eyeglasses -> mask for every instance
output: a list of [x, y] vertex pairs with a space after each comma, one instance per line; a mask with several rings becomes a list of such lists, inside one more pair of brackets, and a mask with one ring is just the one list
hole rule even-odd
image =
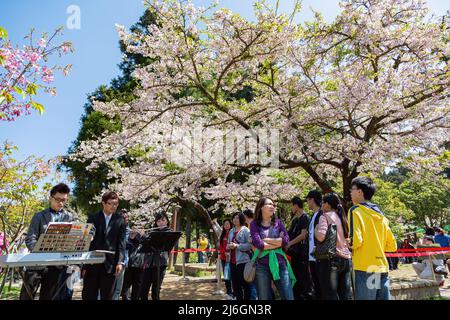
[[59, 203], [63, 203], [67, 202], [68, 199], [66, 198], [59, 198], [52, 196], [51, 196], [55, 201]]
[[107, 205], [116, 207], [120, 204], [118, 202], [106, 202]]

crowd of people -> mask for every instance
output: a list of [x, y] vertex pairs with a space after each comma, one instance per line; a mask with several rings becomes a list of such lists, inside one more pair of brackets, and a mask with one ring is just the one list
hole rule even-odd
[[[275, 299], [275, 289], [283, 300], [390, 300], [390, 284], [388, 272], [396, 269], [400, 258], [386, 258], [385, 253], [397, 251], [397, 243], [389, 227], [389, 223], [377, 205], [370, 202], [377, 188], [371, 179], [366, 177], [359, 177], [352, 180], [351, 196], [353, 205], [346, 214], [338, 194], [330, 193], [323, 196], [318, 190], [311, 190], [303, 201], [299, 196], [291, 200], [293, 217], [287, 231], [281, 219], [276, 218], [275, 202], [268, 198], [261, 198], [257, 204], [254, 212], [248, 209], [234, 213], [231, 220], [224, 220], [220, 240], [220, 255], [228, 299], [233, 300], [266, 300]], [[411, 263], [420, 278], [435, 280], [442, 285], [448, 273], [445, 269], [445, 264], [450, 268], [450, 259], [420, 259], [406, 257], [401, 260], [406, 263]], [[441, 227], [427, 228], [425, 237], [417, 242], [415, 246], [428, 246], [434, 244], [443, 247], [450, 247], [450, 238]], [[243, 281], [245, 264], [256, 257], [256, 279], [248, 284]], [[401, 245], [401, 249], [415, 249], [409, 235]], [[305, 211], [304, 200], [312, 214], [311, 219]]]
[[[310, 190], [305, 199], [296, 196], [291, 200], [293, 216], [288, 229], [277, 215], [276, 205], [272, 199], [263, 196], [257, 203], [254, 210], [249, 209], [235, 213], [220, 225], [216, 223], [214, 231], [219, 232], [219, 254], [228, 300], [272, 300], [278, 297], [283, 300], [390, 300], [389, 271], [392, 267], [392, 261], [388, 262], [385, 253], [397, 251], [397, 244], [387, 219], [376, 204], [370, 202], [376, 191], [375, 183], [368, 177], [357, 177], [352, 181], [350, 192], [353, 206], [346, 212], [339, 196], [334, 193], [323, 194], [316, 190]], [[102, 210], [89, 216], [87, 222], [94, 225], [89, 251], [100, 250], [109, 251], [103, 264], [83, 265], [81, 272], [83, 283], [82, 300], [148, 300], [150, 292], [152, 300], [160, 300], [160, 290], [168, 263], [169, 252], [151, 254], [141, 252], [141, 248], [150, 231], [171, 231], [168, 216], [163, 212], [158, 212], [150, 229], [130, 230], [127, 210], [118, 210], [119, 197], [115, 192], [109, 191], [102, 195]], [[34, 299], [40, 284], [40, 300], [66, 300], [72, 298], [73, 290], [67, 284], [68, 270], [67, 266], [26, 267], [20, 300]], [[74, 222], [74, 216], [64, 209], [70, 190], [66, 184], [58, 184], [50, 190], [49, 208], [35, 214], [32, 219], [25, 240], [28, 250], [32, 251], [39, 238], [45, 231], [50, 222]], [[450, 237], [438, 228], [426, 235], [421, 244], [427, 245], [435, 242], [444, 247], [450, 247]], [[436, 270], [436, 265], [409, 260], [420, 277], [429, 277], [427, 269]], [[206, 249], [209, 244], [203, 235], [197, 240], [199, 249]], [[414, 248], [408, 239], [404, 240], [402, 248]], [[448, 264], [450, 269], [450, 261], [441, 260], [438, 267]], [[245, 276], [254, 267], [254, 277]], [[312, 215], [306, 214], [304, 202]], [[3, 247], [7, 241], [3, 238], [1, 243]], [[204, 261], [203, 255], [199, 255], [199, 260]]]
[[[277, 298], [276, 292], [281, 300], [377, 300], [390, 299], [389, 282], [389, 264], [384, 253], [397, 251], [397, 245], [387, 219], [376, 205], [370, 202], [377, 188], [369, 177], [359, 177], [352, 180], [351, 196], [353, 205], [347, 214], [338, 195], [334, 193], [324, 195], [316, 190], [311, 190], [303, 201], [300, 197], [295, 197], [291, 200], [293, 217], [288, 230], [281, 219], [277, 218], [276, 207], [271, 198], [263, 197], [257, 203], [254, 211], [248, 209], [243, 212], [234, 213], [231, 220], [224, 220], [220, 240], [220, 256], [228, 299], [243, 300], [269, 300]], [[250, 260], [256, 263], [255, 280], [247, 283], [244, 279], [245, 266]], [[305, 201], [312, 214], [311, 218], [306, 214], [304, 206]]]

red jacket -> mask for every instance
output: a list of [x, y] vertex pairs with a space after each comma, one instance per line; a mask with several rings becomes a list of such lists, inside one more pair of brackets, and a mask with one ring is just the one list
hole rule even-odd
[[226, 253], [227, 241], [229, 234], [229, 229], [228, 232], [227, 230], [223, 239], [220, 243], [219, 249], [220, 253], [220, 259], [223, 261], [227, 260], [226, 259]]

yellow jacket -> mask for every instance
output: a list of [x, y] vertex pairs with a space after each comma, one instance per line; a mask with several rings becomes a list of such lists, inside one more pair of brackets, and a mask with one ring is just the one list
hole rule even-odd
[[348, 219], [350, 233], [352, 229], [351, 224], [353, 214], [353, 239], [351, 247], [352, 251], [352, 255], [353, 269], [370, 273], [374, 272], [381, 273], [385, 273], [389, 272], [389, 265], [384, 252], [395, 252], [397, 248], [396, 240], [389, 226], [389, 222], [376, 205], [369, 203], [362, 203], [352, 207], [349, 211]]
[[201, 237], [197, 242], [198, 244], [198, 249], [202, 249], [203, 250], [207, 248], [208, 247], [208, 243], [209, 243], [207, 238], [202, 239]]

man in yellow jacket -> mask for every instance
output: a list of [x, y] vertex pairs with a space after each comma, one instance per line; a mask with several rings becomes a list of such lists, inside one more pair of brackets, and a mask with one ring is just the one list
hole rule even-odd
[[[198, 240], [197, 241], [197, 248], [201, 250], [205, 250], [208, 246], [209, 243], [207, 238], [206, 238], [204, 234], [201, 234]], [[198, 263], [204, 263], [205, 261], [205, 255], [204, 251], [198, 251]]]
[[358, 177], [352, 180], [351, 196], [354, 206], [350, 209], [348, 218], [350, 234], [350, 246], [352, 250], [352, 258], [354, 274], [355, 300], [390, 300], [388, 271], [390, 267], [384, 252], [395, 252], [397, 249], [396, 241], [392, 232], [389, 226], [389, 221], [383, 214], [377, 205], [369, 202], [372, 198], [376, 190], [374, 182], [369, 177]]

